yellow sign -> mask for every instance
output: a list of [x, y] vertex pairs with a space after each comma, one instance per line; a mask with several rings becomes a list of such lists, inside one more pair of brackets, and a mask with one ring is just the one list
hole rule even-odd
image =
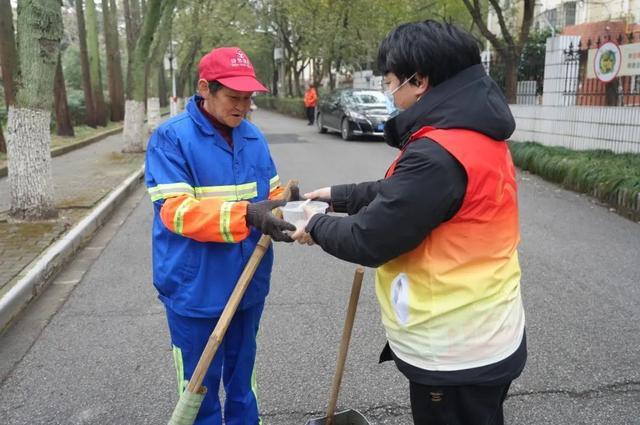
[[[621, 61], [619, 71], [617, 72], [617, 76], [625, 76], [640, 75], [640, 43], [632, 43], [634, 44], [619, 45]], [[595, 62], [598, 50], [600, 49], [590, 49], [588, 53], [587, 74], [587, 78], [597, 78]]]

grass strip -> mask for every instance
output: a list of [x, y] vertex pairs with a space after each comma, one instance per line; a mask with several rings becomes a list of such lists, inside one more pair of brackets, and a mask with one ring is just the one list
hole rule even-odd
[[515, 165], [552, 182], [557, 183], [566, 188], [593, 196], [615, 208], [623, 215], [636, 220], [640, 220], [640, 154], [633, 154], [629, 153], [617, 154], [607, 150], [598, 150], [576, 151], [561, 147], [545, 146], [535, 142], [509, 142]]

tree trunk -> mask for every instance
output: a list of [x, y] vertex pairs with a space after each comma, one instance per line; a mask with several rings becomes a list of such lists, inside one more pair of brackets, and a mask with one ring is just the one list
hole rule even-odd
[[[14, 32], [13, 19], [13, 13], [11, 7], [10, 0], [0, 0], [0, 67], [4, 91], [5, 103], [7, 107], [15, 103], [15, 95], [16, 91], [15, 80], [15, 76], [17, 72], [17, 56]], [[6, 149], [1, 151], [6, 152]]]
[[144, 18], [140, 35], [137, 41], [132, 66], [131, 78], [127, 83], [128, 89], [131, 93], [131, 97], [126, 100], [125, 107], [125, 122], [123, 135], [125, 140], [124, 152], [140, 152], [144, 151], [143, 139], [144, 111], [145, 75], [145, 64], [147, 61], [151, 44], [153, 40], [153, 36], [161, 15], [161, 0], [149, 0]]
[[2, 123], [0, 120], [0, 152], [5, 153], [7, 152], [6, 146], [6, 142], [5, 140], [3, 131], [2, 127]]
[[519, 54], [514, 54], [511, 50], [503, 56], [505, 79], [505, 95], [506, 99], [509, 104], [515, 104], [517, 100], [517, 76], [518, 72]]
[[117, 26], [117, 12], [115, 0], [102, 0], [103, 18], [105, 31], [105, 41], [107, 56], [107, 62], [108, 82], [110, 105], [110, 118], [112, 122], [122, 121], [124, 117], [124, 91], [122, 71], [119, 47], [119, 38]]
[[7, 141], [9, 164], [8, 172], [11, 203], [9, 215], [15, 219], [39, 220], [57, 217], [54, 201], [54, 189], [51, 170], [50, 135], [51, 106], [53, 101], [53, 79], [59, 51], [59, 45], [63, 32], [60, 0], [21, 0], [18, 9], [17, 29], [20, 36], [18, 56], [20, 66], [17, 82], [16, 104], [9, 107], [8, 136]]
[[59, 53], [55, 72], [54, 87], [54, 103], [56, 119], [56, 130], [58, 135], [73, 137], [74, 135], [74, 130], [72, 125], [68, 106], [65, 83], [62, 65], [61, 62], [61, 54]]
[[168, 106], [168, 90], [164, 67], [161, 67], [158, 71], [158, 95], [160, 103], [160, 108]]
[[85, 123], [89, 126], [94, 128], [97, 127], [97, 121], [95, 105], [93, 98], [89, 62], [87, 50], [87, 39], [84, 19], [83, 4], [82, 0], [76, 0], [76, 11], [80, 57], [81, 70], [86, 113]]
[[129, 82], [131, 79], [132, 66], [134, 58], [136, 44], [139, 34], [139, 13], [137, 0], [123, 0], [124, 13], [126, 33], [127, 59], [126, 74], [125, 99], [131, 99], [132, 95], [130, 91], [131, 89]]
[[88, 56], [89, 60], [91, 81], [93, 97], [95, 105], [97, 124], [101, 126], [106, 126], [107, 122], [107, 113], [102, 86], [102, 80], [99, 51], [98, 28], [96, 10], [94, 0], [86, 0], [86, 12], [87, 38]]

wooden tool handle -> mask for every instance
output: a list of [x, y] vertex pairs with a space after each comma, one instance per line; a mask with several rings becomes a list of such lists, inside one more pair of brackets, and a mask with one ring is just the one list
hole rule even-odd
[[[271, 237], [267, 235], [262, 235], [256, 247], [236, 284], [228, 301], [206, 345], [187, 386], [187, 390], [193, 393], [198, 392], [202, 385], [203, 380], [206, 374], [240, 302], [262, 258], [269, 247], [271, 241]], [[281, 196], [281, 199], [288, 199], [292, 185], [297, 183], [294, 181], [289, 181], [286, 186], [284, 191]]]
[[338, 396], [345, 365], [350, 340], [362, 283], [364, 272], [363, 267], [358, 267], [355, 272], [353, 282], [348, 308], [341, 341], [336, 369], [331, 391], [329, 404], [327, 410], [325, 425], [331, 425], [335, 411]]

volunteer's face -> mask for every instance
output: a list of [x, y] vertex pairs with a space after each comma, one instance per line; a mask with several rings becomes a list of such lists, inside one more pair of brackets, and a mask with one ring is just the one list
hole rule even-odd
[[205, 109], [220, 122], [232, 128], [237, 127], [242, 121], [250, 110], [251, 102], [251, 96], [253, 92], [245, 92], [233, 90], [224, 86], [213, 95], [208, 89], [208, 85], [205, 83], [206, 89], [201, 91], [201, 95], [204, 97]]
[[416, 84], [406, 80], [400, 80], [394, 73], [390, 72], [383, 77], [383, 83], [385, 87], [389, 92], [393, 92], [394, 103], [397, 108], [401, 110], [405, 110], [412, 106], [428, 89], [428, 79], [417, 75], [415, 77]]

